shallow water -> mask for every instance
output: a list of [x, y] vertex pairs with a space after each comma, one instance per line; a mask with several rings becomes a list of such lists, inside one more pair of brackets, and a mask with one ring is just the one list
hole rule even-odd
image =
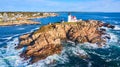
[[[25, 48], [20, 49], [18, 50], [14, 49], [16, 45], [17, 43], [18, 45], [18, 37], [23, 34], [32, 32], [38, 29], [39, 29], [40, 26], [48, 24], [50, 22], [52, 23], [61, 21], [61, 19], [65, 19], [63, 20], [67, 21], [67, 13], [58, 13], [61, 15], [56, 17], [51, 17], [40, 19], [34, 19], [32, 20], [40, 22], [43, 24], [39, 25], [22, 25], [8, 26], [4, 26], [0, 27], [0, 67], [48, 67], [52, 66], [61, 67], [61, 66], [66, 67], [86, 67], [120, 67], [120, 13], [88, 13], [90, 12], [86, 13], [82, 12], [83, 13], [77, 12], [75, 12], [71, 14], [75, 16], [79, 19], [87, 20], [90, 19], [99, 20], [112, 24], [116, 26], [115, 29], [107, 29], [107, 31], [110, 35], [111, 36], [111, 40], [107, 43], [107, 45], [102, 48], [98, 48], [94, 43], [94, 45], [92, 44], [86, 43], [83, 45], [82, 46], [78, 44], [79, 45], [75, 46], [74, 43], [68, 43], [72, 45], [68, 46], [64, 46], [64, 48], [61, 54], [59, 55], [56, 54], [48, 57], [45, 59], [31, 65], [28, 64], [29, 60], [26, 61], [19, 57], [19, 55]], [[79, 56], [81, 55], [89, 57], [84, 59]], [[56, 63], [51, 64], [52, 61], [55, 61]]]

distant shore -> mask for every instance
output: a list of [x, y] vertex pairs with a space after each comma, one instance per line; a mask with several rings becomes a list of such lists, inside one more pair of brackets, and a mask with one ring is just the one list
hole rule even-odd
[[0, 26], [6, 26], [17, 25], [30, 24], [39, 24], [41, 23], [29, 20], [20, 20], [22, 21], [18, 21], [8, 22], [2, 22], [1, 21]]
[[[53, 13], [45, 13], [47, 14], [43, 13], [43, 15], [36, 16], [24, 17], [20, 18], [19, 20], [7, 21], [6, 22], [0, 21], [0, 26], [6, 26], [17, 25], [30, 24], [40, 24], [40, 22], [36, 22], [29, 19], [42, 18], [43, 18], [51, 16], [57, 16], [57, 14]], [[33, 15], [31, 14], [26, 14], [26, 16]], [[44, 16], [44, 14], [45, 14], [45, 15]]]

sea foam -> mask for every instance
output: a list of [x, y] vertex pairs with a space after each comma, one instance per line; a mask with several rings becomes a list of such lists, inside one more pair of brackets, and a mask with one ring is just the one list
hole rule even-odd
[[116, 25], [114, 29], [115, 30], [120, 30], [120, 26]]
[[84, 50], [80, 48], [80, 45], [76, 45], [78, 46], [67, 46], [63, 47], [63, 49], [61, 53], [62, 54], [55, 54], [47, 57], [46, 59], [38, 61], [39, 62], [26, 66], [29, 67], [35, 67], [33, 66], [38, 67], [43, 67], [54, 66], [58, 64], [62, 64], [69, 63], [69, 59], [71, 59], [68, 57], [73, 56], [77, 57], [82, 58], [81, 56], [86, 56], [87, 58], [88, 55]]

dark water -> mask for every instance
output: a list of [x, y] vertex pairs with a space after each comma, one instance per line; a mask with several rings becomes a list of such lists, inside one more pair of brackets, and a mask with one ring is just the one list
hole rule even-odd
[[[34, 64], [30, 65], [27, 64], [29, 60], [28, 61], [24, 61], [23, 59], [19, 57], [19, 55], [22, 51], [24, 48], [17, 50], [13, 48], [18, 44], [18, 37], [23, 34], [32, 32], [38, 29], [40, 26], [48, 24], [49, 22], [53, 23], [56, 22], [60, 22], [62, 18], [63, 19], [66, 21], [67, 21], [67, 13], [57, 13], [60, 14], [60, 15], [56, 17], [51, 17], [40, 19], [34, 19], [32, 20], [40, 22], [43, 24], [39, 25], [25, 25], [7, 26], [1, 26], [0, 29], [0, 67], [49, 67], [54, 66], [59, 67], [63, 66], [61, 67], [120, 67], [120, 13], [91, 13], [81, 12], [83, 13], [77, 12], [73, 12], [75, 13], [71, 13], [72, 15], [77, 17], [77, 19], [81, 19], [86, 20], [91, 19], [103, 21], [114, 25], [116, 26], [115, 29], [107, 29], [107, 32], [111, 35], [111, 39], [107, 44], [107, 45], [102, 48], [98, 48], [97, 46], [92, 44], [86, 43], [84, 45], [80, 46], [82, 45], [73, 46], [75, 45], [71, 45], [75, 43], [71, 43], [70, 42], [71, 46], [64, 46], [64, 48], [61, 54], [59, 55], [53, 55], [48, 57], [44, 60], [42, 60]], [[79, 56], [80, 55], [88, 56], [89, 57], [84, 59]], [[48, 64], [53, 60], [57, 61], [56, 62], [55, 64]]]

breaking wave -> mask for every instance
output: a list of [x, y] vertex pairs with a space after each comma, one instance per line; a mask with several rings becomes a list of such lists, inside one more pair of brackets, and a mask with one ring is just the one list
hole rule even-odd
[[120, 30], [120, 26], [116, 25], [114, 29], [115, 30]]
[[[86, 58], [89, 58], [88, 54], [86, 53], [87, 52], [80, 48], [80, 45], [77, 45], [77, 46], [73, 46], [74, 44], [72, 45], [72, 43], [68, 44], [66, 44], [71, 46], [64, 46], [64, 47], [61, 53], [61, 54], [54, 54], [54, 55], [52, 55], [43, 60], [41, 60], [38, 62], [31, 65], [28, 65], [27, 67], [33, 67], [34, 65], [35, 67], [48, 67], [48, 66], [57, 66], [57, 65], [64, 65], [64, 64], [69, 63], [71, 62], [70, 57], [78, 57], [78, 58], [83, 58], [83, 60], [85, 61]], [[88, 63], [90, 65], [90, 63]], [[71, 44], [71, 45], [70, 44]]]

